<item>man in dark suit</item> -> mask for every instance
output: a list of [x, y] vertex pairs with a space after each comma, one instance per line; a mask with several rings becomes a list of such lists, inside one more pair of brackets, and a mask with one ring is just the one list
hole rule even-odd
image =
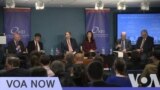
[[119, 51], [121, 51], [126, 52], [131, 50], [131, 41], [128, 39], [126, 39], [126, 32], [122, 32], [121, 34], [121, 38], [117, 40], [116, 50], [117, 49]]
[[103, 67], [102, 63], [101, 63], [97, 61], [95, 61], [91, 62], [91, 63], [87, 65], [86, 71], [88, 78], [90, 81], [88, 84], [88, 86], [95, 87], [116, 87], [116, 85], [106, 83], [103, 79], [104, 72], [103, 71]]
[[13, 36], [13, 40], [8, 43], [8, 47], [7, 47], [9, 55], [10, 54], [19, 54], [25, 52], [25, 48], [23, 42], [22, 43], [20, 34], [16, 33], [14, 33]]
[[20, 65], [20, 59], [17, 57], [7, 57], [6, 62], [6, 70], [0, 73], [0, 76], [9, 77], [25, 77], [31, 75], [28, 73], [30, 72], [24, 69], [19, 67]]
[[139, 37], [136, 43], [136, 50], [140, 55], [140, 59], [143, 61], [141, 62], [147, 63], [147, 59], [151, 54], [153, 50], [154, 46], [154, 38], [149, 36], [147, 30], [142, 30], [141, 33], [141, 37]]
[[160, 63], [160, 53], [157, 49], [157, 52], [156, 49], [153, 53], [153, 55], [154, 56], [150, 57], [151, 61], [151, 63], [147, 64], [144, 69], [141, 75], [141, 77], [146, 77], [150, 75], [151, 74], [157, 74], [158, 70], [158, 66]]
[[73, 38], [71, 38], [71, 33], [70, 32], [66, 32], [65, 35], [65, 39], [61, 44], [62, 53], [72, 52], [75, 53], [78, 51], [78, 46], [76, 40]]
[[39, 40], [41, 40], [41, 34], [37, 33], [34, 35], [34, 40], [33, 40], [29, 42], [27, 47], [28, 51], [28, 53], [32, 53], [30, 52], [35, 51], [41, 52], [39, 51], [43, 50], [43, 43]]

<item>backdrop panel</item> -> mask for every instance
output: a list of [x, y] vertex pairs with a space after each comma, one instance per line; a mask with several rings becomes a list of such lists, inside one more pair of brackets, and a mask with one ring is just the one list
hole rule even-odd
[[109, 35], [110, 31], [110, 24], [109, 26], [110, 20], [109, 22], [110, 15], [109, 17], [110, 10], [107, 9], [103, 10], [102, 10], [86, 9], [86, 33], [87, 31], [91, 31], [93, 32], [96, 43], [97, 48], [97, 52], [99, 52], [103, 54], [109, 54], [110, 46], [110, 39]]
[[25, 46], [27, 45], [28, 41], [29, 41], [31, 36], [30, 37], [31, 33], [31, 9], [29, 8], [12, 8], [14, 9], [10, 8], [4, 8], [4, 33], [6, 34], [7, 38], [7, 42], [11, 40], [13, 37], [13, 33], [15, 33], [15, 32], [20, 34], [22, 36], [22, 40]]

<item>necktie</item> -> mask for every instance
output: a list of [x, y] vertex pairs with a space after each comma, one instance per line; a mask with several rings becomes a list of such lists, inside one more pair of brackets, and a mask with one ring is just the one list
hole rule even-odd
[[122, 50], [126, 49], [125, 48], [125, 40], [122, 40]]
[[73, 51], [69, 38], [67, 41], [68, 47], [68, 49], [71, 53]]
[[15, 44], [17, 53], [21, 52], [21, 49], [17, 47], [20, 45], [18, 45], [18, 41], [16, 41]]
[[141, 43], [140, 49], [142, 49], [145, 41], [145, 39], [143, 39]]
[[15, 46], [17, 47], [18, 46], [18, 42], [16, 40], [15, 42]]
[[36, 49], [38, 52], [38, 43], [37, 42], [35, 43]]

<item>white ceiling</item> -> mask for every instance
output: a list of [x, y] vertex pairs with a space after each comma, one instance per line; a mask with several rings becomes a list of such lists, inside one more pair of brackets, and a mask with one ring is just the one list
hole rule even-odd
[[[94, 5], [97, 0], [42, 0], [45, 4], [46, 7], [94, 7]], [[34, 7], [34, 3], [38, 0], [15, 0], [16, 4], [16, 6], [23, 6], [30, 7]], [[126, 1], [127, 7], [139, 7], [141, 2], [145, 0], [123, 0]], [[107, 7], [116, 7], [117, 2], [121, 1], [119, 0], [102, 0], [104, 3], [106, 8]], [[149, 1], [151, 6], [154, 7], [160, 7], [160, 0], [146, 0]], [[0, 5], [3, 6], [5, 5], [5, 0], [0, 0]]]

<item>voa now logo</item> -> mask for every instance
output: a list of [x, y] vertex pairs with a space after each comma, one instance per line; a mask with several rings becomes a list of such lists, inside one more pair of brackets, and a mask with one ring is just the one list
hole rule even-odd
[[92, 31], [94, 33], [100, 34], [104, 34], [105, 32], [105, 30], [99, 29], [101, 28], [97, 26], [93, 26]]
[[21, 30], [20, 28], [16, 26], [17, 27], [12, 27], [10, 31], [11, 34], [15, 33], [24, 34], [25, 34], [25, 30]]
[[132, 74], [128, 74], [130, 80], [132, 85], [132, 87], [139, 87], [141, 83], [143, 86], [144, 87], [151, 87], [153, 85], [156, 87], [160, 87], [160, 82], [159, 82], [156, 74], [150, 74], [149, 77], [141, 77], [141, 74], [135, 74], [137, 75]]

